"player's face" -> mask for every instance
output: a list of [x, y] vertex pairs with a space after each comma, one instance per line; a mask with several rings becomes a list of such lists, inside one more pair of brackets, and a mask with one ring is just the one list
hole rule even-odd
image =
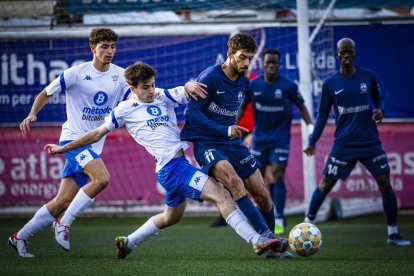
[[343, 43], [338, 47], [337, 52], [337, 57], [340, 63], [341, 67], [348, 68], [353, 66], [355, 59], [356, 54], [355, 49], [355, 47], [350, 43]]
[[266, 75], [273, 76], [277, 75], [280, 67], [280, 60], [278, 55], [274, 54], [266, 54], [264, 57], [263, 61], [264, 71]]
[[254, 53], [244, 50], [239, 50], [235, 53], [230, 55], [230, 63], [235, 73], [240, 76], [244, 75], [248, 72], [249, 66], [254, 56]]
[[133, 91], [137, 96], [140, 101], [145, 103], [149, 103], [154, 101], [155, 91], [155, 77], [153, 77], [149, 79], [148, 80], [139, 82], [138, 86], [134, 89], [133, 87]]
[[97, 44], [98, 45], [92, 46], [92, 50], [94, 54], [94, 58], [101, 63], [101, 64], [106, 65], [111, 63], [116, 51], [116, 43], [113, 41], [102, 41]]

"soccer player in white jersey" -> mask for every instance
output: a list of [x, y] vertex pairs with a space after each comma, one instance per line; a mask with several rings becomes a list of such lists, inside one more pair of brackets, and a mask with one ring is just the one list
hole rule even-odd
[[[105, 28], [96, 28], [91, 31], [89, 37], [90, 48], [93, 54], [93, 60], [67, 69], [41, 92], [35, 100], [29, 114], [21, 123], [20, 128], [23, 133], [30, 132], [30, 123], [36, 121], [36, 116], [53, 94], [66, 91], [66, 106], [67, 120], [63, 125], [59, 142], [63, 145], [102, 124], [105, 118], [115, 107], [121, 101], [127, 98], [130, 91], [129, 87], [124, 78], [124, 69], [111, 63], [116, 51], [116, 44], [118, 36], [113, 30]], [[10, 237], [8, 241], [9, 245], [18, 252], [21, 257], [35, 257], [27, 251], [27, 240], [37, 232], [54, 222], [55, 237], [60, 246], [66, 250], [70, 250], [69, 237], [69, 228], [76, 217], [80, 215], [87, 207], [93, 203], [95, 196], [105, 189], [110, 180], [110, 175], [104, 163], [100, 157], [105, 139], [103, 136], [99, 141], [89, 146], [72, 151], [65, 154], [66, 160], [58, 193], [53, 199], [39, 209], [31, 220], [21, 229]], [[66, 210], [64, 216], [56, 222], [54, 221]]]
[[[188, 100], [186, 87], [179, 87], [169, 90], [155, 88], [155, 70], [145, 63], [139, 61], [125, 69], [125, 78], [134, 94], [132, 98], [119, 104], [105, 119], [105, 123], [72, 142], [62, 146], [49, 144], [44, 147], [51, 154], [62, 153], [84, 147], [99, 140], [111, 131], [124, 125], [136, 142], [144, 146], [156, 161], [156, 171], [159, 182], [166, 190], [165, 207], [163, 212], [152, 217], [143, 225], [127, 237], [120, 236], [115, 239], [118, 258], [124, 258], [139, 244], [158, 233], [162, 229], [178, 223], [182, 217], [187, 203], [186, 197], [196, 200], [205, 200], [217, 205], [222, 215], [241, 237], [252, 244], [257, 255], [271, 251], [274, 255], [286, 250], [288, 245], [286, 239], [279, 240], [272, 237], [258, 234], [252, 227], [244, 216], [237, 208], [228, 191], [214, 179], [210, 177], [201, 170], [189, 164], [184, 155], [184, 150], [188, 148], [188, 143], [180, 141], [180, 131], [177, 125], [176, 116], [174, 109], [179, 104], [186, 104]], [[204, 84], [196, 83], [197, 85], [191, 95], [195, 100], [199, 97], [205, 98]]]

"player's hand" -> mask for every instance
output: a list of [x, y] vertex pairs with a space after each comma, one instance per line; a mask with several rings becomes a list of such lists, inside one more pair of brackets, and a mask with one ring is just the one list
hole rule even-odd
[[248, 129], [241, 126], [236, 125], [232, 125], [231, 127], [230, 140], [235, 140], [233, 139], [241, 138], [243, 132], [249, 132], [249, 130]]
[[205, 89], [206, 87], [207, 89], [207, 85], [197, 82], [187, 82], [185, 85], [185, 90], [187, 98], [190, 96], [196, 101], [200, 98], [204, 99], [208, 93]]
[[47, 153], [53, 155], [63, 153], [62, 149], [63, 147], [59, 145], [53, 144], [47, 144], [44, 148], [45, 151], [47, 151]]
[[36, 121], [37, 119], [38, 118], [34, 115], [29, 115], [24, 119], [20, 125], [20, 131], [21, 129], [22, 133], [26, 133], [30, 131], [30, 123]]
[[303, 152], [308, 156], [312, 156], [314, 155], [316, 150], [315, 149], [315, 148], [309, 145], [308, 145]]
[[373, 121], [377, 124], [381, 123], [383, 118], [383, 111], [380, 109], [376, 109], [378, 108], [374, 109], [373, 108], [373, 113], [372, 117]]

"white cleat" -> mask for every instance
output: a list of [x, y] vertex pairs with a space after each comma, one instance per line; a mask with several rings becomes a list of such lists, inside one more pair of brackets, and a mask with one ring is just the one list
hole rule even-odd
[[18, 253], [20, 257], [25, 258], [31, 258], [35, 257], [34, 255], [28, 252], [27, 251], [28, 247], [28, 243], [26, 240], [18, 239], [17, 237], [17, 233], [15, 233], [10, 237], [8, 239], [8, 245]]
[[69, 232], [69, 226], [62, 225], [60, 224], [60, 220], [53, 222], [52, 227], [55, 233], [55, 238], [57, 242], [64, 250], [69, 251], [70, 251]]

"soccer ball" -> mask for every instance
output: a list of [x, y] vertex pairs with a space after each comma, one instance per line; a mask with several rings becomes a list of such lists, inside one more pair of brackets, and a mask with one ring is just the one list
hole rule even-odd
[[315, 225], [308, 223], [301, 223], [292, 228], [289, 234], [289, 245], [292, 250], [297, 254], [301, 256], [305, 256], [305, 257], [313, 255], [318, 252], [322, 244], [322, 235], [319, 229]]

